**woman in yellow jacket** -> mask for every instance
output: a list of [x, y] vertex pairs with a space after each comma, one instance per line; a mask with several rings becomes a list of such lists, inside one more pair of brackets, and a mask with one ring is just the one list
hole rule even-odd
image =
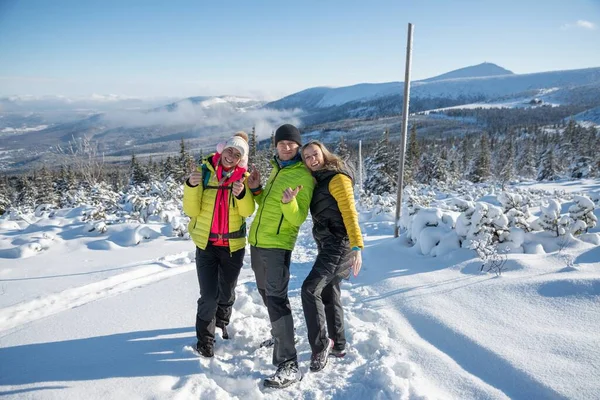
[[235, 289], [244, 258], [246, 239], [246, 229], [245, 218], [254, 213], [254, 201], [247, 184], [248, 136], [243, 132], [238, 132], [224, 143], [217, 145], [217, 152], [204, 159], [201, 166], [191, 173], [184, 186], [183, 210], [191, 219], [187, 229], [196, 246], [196, 267], [200, 290], [200, 297], [197, 302], [196, 325], [197, 344], [196, 349], [203, 357], [214, 357], [214, 339], [216, 326], [222, 329], [224, 340], [229, 338], [226, 328], [229, 322], [235, 297]]
[[328, 151], [324, 145], [316, 140], [305, 145], [302, 150], [303, 159], [316, 181], [310, 207], [313, 224], [313, 235], [317, 244], [318, 254], [312, 269], [302, 285], [301, 296], [307, 327], [309, 341], [312, 351], [310, 370], [314, 372], [322, 370], [327, 363], [329, 354], [340, 357], [344, 357], [346, 344], [340, 288], [341, 280], [349, 277], [351, 269], [355, 277], [360, 270], [362, 263], [361, 252], [364, 246], [358, 221], [358, 217], [354, 202], [352, 179], [342, 160]]

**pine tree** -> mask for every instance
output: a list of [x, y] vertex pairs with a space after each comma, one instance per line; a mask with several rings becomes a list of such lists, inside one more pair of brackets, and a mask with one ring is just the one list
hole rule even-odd
[[394, 162], [396, 154], [391, 152], [389, 136], [389, 130], [386, 129], [376, 147], [374, 155], [366, 161], [366, 169], [367, 176], [364, 183], [365, 190], [375, 194], [394, 193], [396, 186], [396, 179], [397, 171], [394, 170]]
[[404, 175], [404, 181], [406, 184], [410, 184], [414, 181], [416, 172], [419, 170], [419, 164], [420, 156], [419, 145], [417, 139], [417, 131], [416, 124], [412, 124], [406, 154], [405, 160]]
[[57, 205], [58, 201], [58, 197], [55, 191], [54, 183], [50, 172], [44, 165], [35, 175], [34, 184], [37, 190], [36, 197], [35, 201], [36, 205], [44, 204]]
[[436, 181], [441, 182], [445, 182], [447, 179], [447, 173], [446, 160], [441, 159], [436, 150], [422, 154], [419, 164], [419, 170], [417, 171], [416, 178], [417, 181], [425, 184], [430, 184]]
[[135, 185], [149, 182], [150, 180], [149, 176], [146, 169], [137, 159], [134, 153], [132, 153], [131, 161], [130, 166], [130, 184]]
[[179, 155], [174, 163], [171, 173], [174, 179], [179, 182], [182, 182], [187, 178], [190, 162], [193, 162], [193, 157], [187, 152], [184, 140], [182, 137], [180, 144], [180, 148]]
[[532, 140], [528, 139], [525, 139], [522, 144], [522, 150], [519, 158], [517, 162], [517, 169], [519, 175], [527, 178], [533, 178], [537, 176], [536, 161], [534, 155], [534, 148], [535, 146]]
[[340, 136], [339, 140], [335, 153], [336, 154], [344, 161], [348, 161], [350, 157], [350, 151], [347, 145], [346, 145], [344, 136]]
[[256, 164], [257, 150], [257, 140], [255, 128], [253, 125], [251, 133], [249, 137], [249, 158], [248, 163], [249, 165]]
[[35, 187], [32, 183], [32, 179], [27, 176], [21, 176], [17, 181], [17, 198], [16, 205], [20, 208], [26, 211], [32, 211], [35, 207], [35, 200], [37, 195], [37, 191]]
[[514, 170], [515, 162], [515, 157], [514, 150], [513, 141], [512, 137], [509, 137], [506, 142], [504, 146], [504, 150], [501, 154], [503, 159], [504, 159], [503, 166], [500, 170], [499, 176], [502, 187], [504, 189], [507, 183], [514, 179], [515, 175], [515, 168]]
[[549, 147], [541, 158], [540, 167], [538, 171], [537, 181], [548, 180], [554, 180], [558, 179], [558, 167], [554, 155], [553, 147]]
[[569, 215], [575, 223], [576, 228], [574, 233], [579, 234], [586, 232], [595, 227], [597, 223], [597, 218], [594, 214], [594, 204], [592, 200], [586, 196], [574, 196], [572, 200], [576, 203], [569, 208]]
[[489, 140], [488, 136], [485, 132], [480, 138], [478, 158], [475, 160], [472, 171], [471, 170], [470, 180], [474, 182], [483, 182], [489, 178], [491, 166], [490, 163], [491, 154], [490, 153]]
[[8, 181], [8, 176], [4, 175], [0, 177], [0, 215], [4, 214], [11, 204], [11, 196], [12, 198], [11, 188]]

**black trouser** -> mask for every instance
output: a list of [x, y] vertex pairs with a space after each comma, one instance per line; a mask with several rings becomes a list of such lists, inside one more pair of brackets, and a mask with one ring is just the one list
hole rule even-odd
[[313, 353], [318, 353], [323, 351], [331, 338], [336, 349], [344, 349], [346, 343], [340, 287], [341, 280], [349, 276], [351, 264], [351, 252], [347, 240], [343, 242], [320, 246], [318, 255], [311, 271], [303, 283], [301, 293], [303, 307], [307, 328], [309, 342]]
[[229, 324], [235, 297], [235, 289], [243, 262], [245, 247], [230, 254], [230, 247], [214, 246], [209, 242], [205, 250], [196, 247], [196, 265], [198, 280], [200, 288], [200, 297], [197, 302], [196, 331], [198, 342], [202, 344], [213, 343], [215, 332], [215, 326], [225, 326]]
[[289, 271], [291, 260], [291, 250], [258, 248], [251, 245], [251, 260], [252, 268], [255, 274], [258, 290], [267, 308], [271, 324], [271, 334], [274, 339], [273, 364], [278, 366], [288, 361], [297, 361], [297, 355], [295, 347], [293, 319], [288, 294], [288, 287], [290, 275]]

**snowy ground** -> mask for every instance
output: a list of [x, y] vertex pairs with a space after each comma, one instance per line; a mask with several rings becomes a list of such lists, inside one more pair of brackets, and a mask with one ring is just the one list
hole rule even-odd
[[[193, 261], [192, 241], [164, 236], [164, 224], [134, 225], [111, 225], [105, 234], [87, 233], [75, 210], [66, 211], [52, 219], [44, 218], [30, 224], [0, 219], [0, 394], [3, 398], [84, 399], [129, 399], [134, 398], [189, 399], [298, 399], [589, 399], [600, 398], [600, 246], [574, 239], [561, 244], [562, 250], [524, 254], [510, 254], [506, 270], [500, 277], [479, 272], [481, 264], [472, 250], [460, 249], [438, 257], [423, 256], [402, 237], [394, 240], [389, 218], [362, 218], [366, 244], [362, 274], [342, 284], [349, 352], [344, 359], [333, 359], [322, 373], [308, 373], [309, 352], [299, 290], [316, 254], [308, 223], [303, 226], [293, 257], [290, 291], [301, 367], [305, 375], [302, 382], [284, 390], [263, 389], [261, 380], [273, 371], [270, 349], [259, 349], [259, 342], [269, 337], [268, 317], [253, 280], [247, 253], [239, 282], [230, 333], [234, 337], [226, 342], [217, 335], [215, 359], [201, 359], [193, 353], [195, 308], [198, 289]], [[598, 190], [600, 181], [560, 183], [557, 189]]]

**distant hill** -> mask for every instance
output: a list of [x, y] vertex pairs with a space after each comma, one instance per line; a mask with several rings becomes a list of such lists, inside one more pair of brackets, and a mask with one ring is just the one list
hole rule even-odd
[[[530, 97], [542, 97], [552, 95], [554, 104], [580, 103], [592, 107], [600, 105], [600, 91], [596, 90], [600, 82], [600, 68], [593, 68], [525, 74], [515, 74], [489, 63], [485, 63], [478, 66], [450, 72], [428, 80], [414, 81], [411, 85], [411, 113], [439, 108], [516, 98], [520, 98], [520, 102], [531, 100]], [[351, 118], [374, 118], [397, 115], [401, 112], [402, 97], [404, 84], [400, 81], [374, 84], [366, 83], [344, 87], [334, 88], [319, 87], [305, 90], [267, 104], [263, 107], [279, 110], [290, 109], [301, 109], [304, 113], [301, 118], [307, 124], [315, 124]], [[491, 73], [495, 71], [498, 75], [455, 78], [447, 78], [451, 76], [458, 76], [457, 71], [461, 74], [474, 73]], [[446, 79], [439, 79], [445, 75]], [[498, 74], [502, 70], [504, 74]]]
[[462, 68], [455, 70], [433, 77], [422, 80], [420, 82], [430, 82], [448, 79], [467, 78], [484, 77], [506, 75], [514, 75], [514, 73], [495, 64], [486, 62], [476, 65]]

